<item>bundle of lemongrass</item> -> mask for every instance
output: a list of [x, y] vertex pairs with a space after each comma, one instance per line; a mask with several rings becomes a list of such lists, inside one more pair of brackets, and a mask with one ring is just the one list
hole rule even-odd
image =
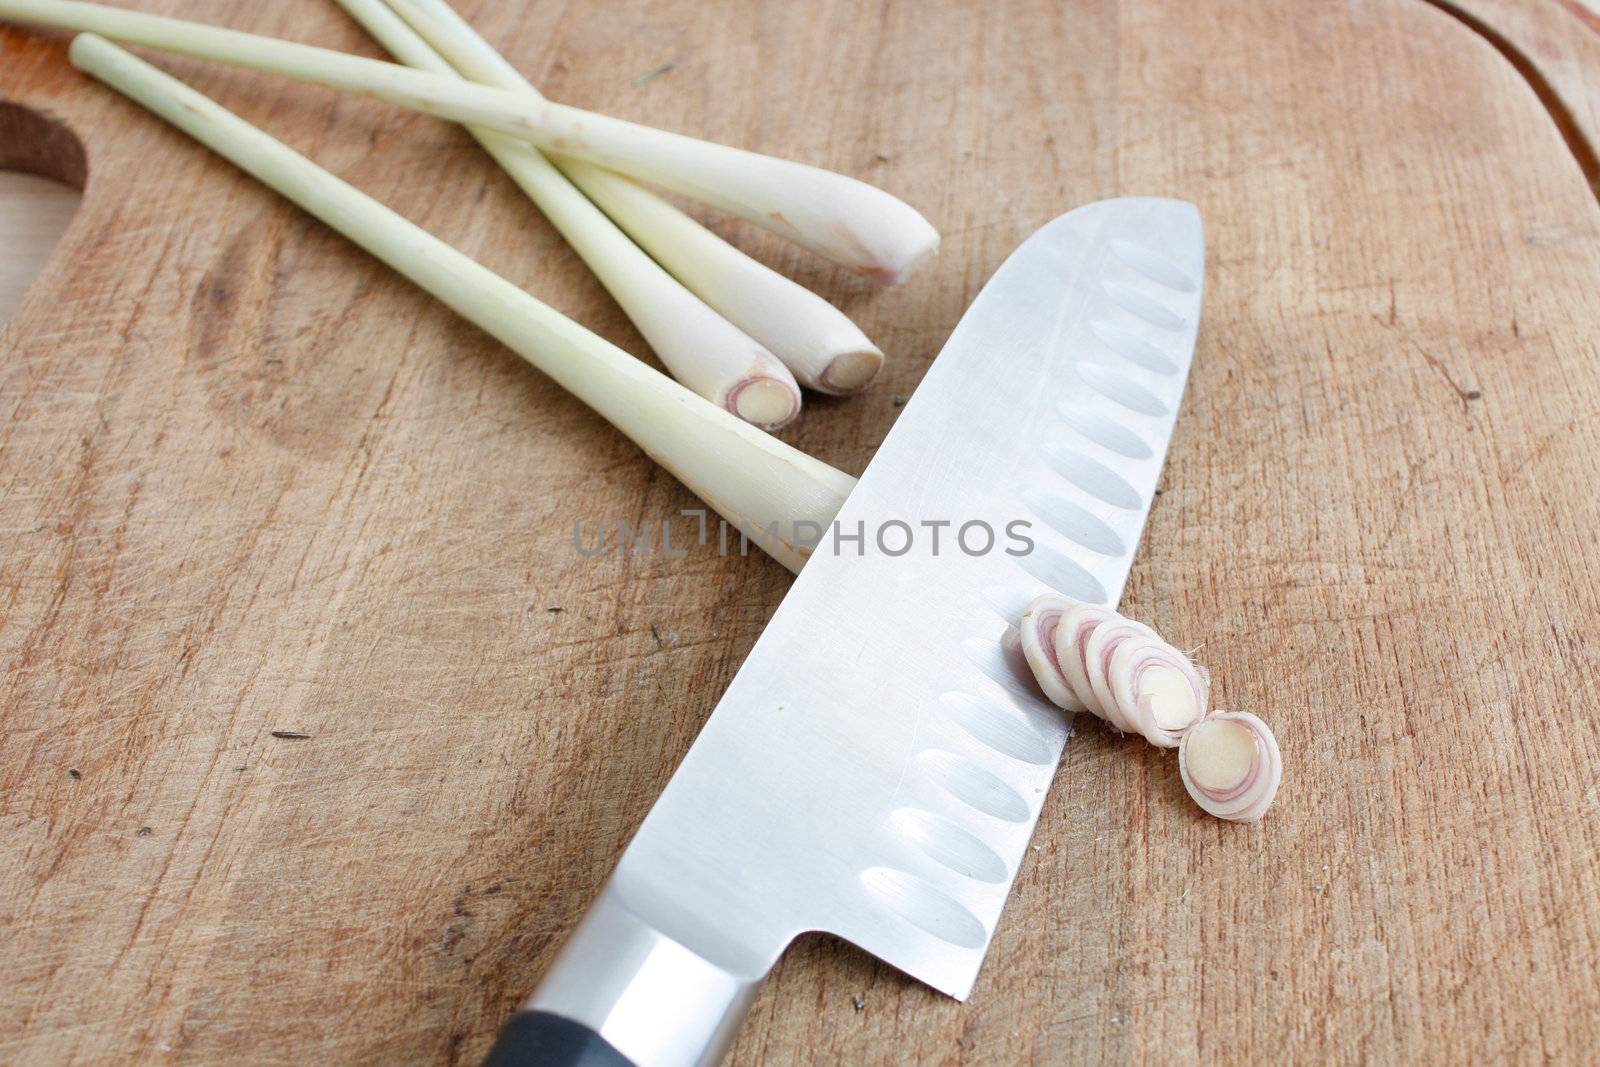
[[[819, 297], [747, 256], [630, 179], [647, 181], [740, 216], [885, 283], [901, 281], [938, 248], [938, 234], [914, 209], [879, 189], [831, 172], [629, 123], [547, 101], [441, 0], [337, 0], [404, 66], [201, 24], [71, 0], [0, 0], [0, 18], [88, 33], [343, 89], [462, 122], [548, 217], [605, 285], [673, 376], [695, 393], [759, 428], [778, 429], [799, 414], [801, 385], [832, 394], [850, 394], [871, 383], [884, 356], [848, 318]], [[212, 122], [212, 141], [188, 131], [236, 163], [229, 146], [240, 131], [233, 122]], [[142, 70], [136, 80], [157, 97], [170, 97], [175, 88]], [[129, 88], [101, 75], [114, 64], [93, 58], [95, 74], [127, 93]], [[295, 192], [256, 174], [308, 209]]]
[[1251, 822], [1261, 819], [1274, 799], [1282, 776], [1281, 756], [1275, 738], [1265, 723], [1250, 713], [1215, 710], [1208, 714], [1209, 674], [1148, 627], [1108, 609], [1047, 594], [1034, 599], [1007, 640], [1021, 653], [1041, 691], [1053, 702], [1069, 712], [1088, 711], [1122, 733], [1138, 733], [1155, 746], [1179, 749], [1179, 771], [1188, 793], [1203, 810], [1224, 820]]

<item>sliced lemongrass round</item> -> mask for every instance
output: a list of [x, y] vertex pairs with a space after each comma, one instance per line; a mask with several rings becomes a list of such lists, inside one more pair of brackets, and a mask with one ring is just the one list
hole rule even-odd
[[1162, 643], [1159, 635], [1145, 625], [1115, 614], [1112, 619], [1100, 623], [1083, 641], [1083, 666], [1096, 703], [1102, 710], [1102, 718], [1122, 732], [1141, 732], [1137, 723], [1119, 704], [1112, 690], [1110, 678], [1112, 659], [1120, 646], [1130, 640]]
[[1250, 822], [1260, 820], [1273, 801], [1281, 781], [1281, 754], [1271, 730], [1256, 716], [1246, 712], [1216, 711], [1189, 729], [1179, 743], [1179, 769], [1186, 789], [1201, 809], [1224, 820]]
[[775, 430], [791, 422], [800, 410], [800, 396], [792, 378], [785, 370], [782, 376], [752, 376], [739, 381], [728, 392], [724, 403], [728, 409], [746, 421], [768, 430]]
[[1068, 683], [1056, 652], [1055, 635], [1062, 618], [1075, 607], [1079, 606], [1078, 602], [1053, 594], [1045, 594], [1034, 599], [1024, 613], [1018, 627], [1020, 647], [1039, 687], [1052, 702], [1071, 712], [1087, 710], [1084, 703]]
[[1182, 735], [1205, 716], [1207, 688], [1199, 672], [1187, 657], [1163, 641], [1137, 636], [1120, 642], [1111, 655], [1107, 668], [1108, 688], [1121, 717], [1131, 723], [1151, 744], [1166, 748], [1176, 747]]
[[883, 365], [884, 359], [882, 352], [863, 338], [862, 342], [830, 357], [817, 377], [813, 386], [821, 391], [837, 395], [847, 395], [861, 390], [873, 381]]
[[1107, 719], [1106, 711], [1095, 696], [1085, 657], [1088, 643], [1097, 629], [1102, 625], [1118, 620], [1120, 616], [1114, 610], [1094, 605], [1079, 603], [1065, 613], [1057, 625], [1053, 637], [1056, 658], [1068, 687], [1085, 710], [1102, 719]]
[[1039, 683], [1038, 679], [1030, 664], [1022, 647], [1019, 626], [1013, 625], [1008, 627], [999, 642], [1003, 662], [1010, 675], [1031, 692], [1048, 699]]
[[1022, 656], [1019, 627], [1012, 625], [1007, 627], [999, 642], [1002, 650], [1006, 656]]

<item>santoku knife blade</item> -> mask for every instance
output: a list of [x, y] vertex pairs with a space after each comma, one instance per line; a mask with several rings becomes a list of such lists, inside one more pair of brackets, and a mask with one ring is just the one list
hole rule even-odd
[[1057, 218], [1026, 240], [1002, 265], [960, 322], [624, 854], [613, 876], [533, 996], [502, 1034], [488, 1062], [669, 1067], [714, 1063], [724, 1054], [761, 980], [798, 933], [821, 930], [848, 940], [937, 989], [964, 1000], [971, 990], [1071, 727], [1068, 718], [1030, 691], [999, 643], [1030, 598], [1045, 589], [1108, 605], [1119, 599], [1152, 498], [1189, 371], [1202, 294], [1204, 241], [1197, 209], [1179, 200], [1129, 198], [1094, 203]]

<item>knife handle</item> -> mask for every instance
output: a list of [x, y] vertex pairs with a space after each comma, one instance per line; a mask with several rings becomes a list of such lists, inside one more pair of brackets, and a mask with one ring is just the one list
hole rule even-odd
[[483, 1067], [633, 1067], [632, 1063], [600, 1035], [582, 1024], [547, 1012], [522, 1009], [501, 1030], [493, 1047], [483, 1063]]
[[739, 974], [711, 962], [642, 920], [623, 904], [615, 887], [608, 884], [584, 917], [529, 1000], [503, 1029], [482, 1067], [711, 1067], [720, 1062], [732, 1043], [765, 974]]

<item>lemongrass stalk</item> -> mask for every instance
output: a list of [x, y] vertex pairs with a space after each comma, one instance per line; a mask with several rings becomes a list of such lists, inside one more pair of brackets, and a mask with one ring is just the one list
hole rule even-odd
[[863, 182], [807, 165], [720, 145], [549, 102], [531, 94], [484, 86], [377, 60], [166, 17], [142, 14], [75, 0], [0, 0], [0, 18], [87, 32], [368, 95], [443, 118], [489, 128], [663, 186], [749, 220], [886, 283], [901, 280], [936, 250], [939, 236], [930, 224], [904, 202]]
[[[867, 387], [882, 367], [883, 355], [848, 317], [820, 297], [740, 251], [673, 206], [627, 177], [579, 159], [555, 155], [552, 161], [647, 252], [703, 300], [775, 354], [806, 387], [842, 396]], [[537, 95], [537, 90], [444, 0], [389, 0], [388, 5], [438, 54], [464, 76], [479, 83]], [[429, 70], [436, 68], [407, 58], [416, 49], [408, 44], [405, 51], [389, 48], [403, 62]], [[361, 0], [362, 8], [381, 0]]]
[[[553, 224], [606, 287], [674, 377], [695, 392], [761, 428], [773, 430], [789, 423], [800, 410], [800, 393], [791, 372], [758, 343], [711, 309], [640, 249], [532, 145], [489, 130], [466, 127]], [[452, 77], [455, 71], [380, 0], [338, 0], [384, 47], [411, 66]]]
[[1218, 710], [1186, 732], [1179, 746], [1179, 770], [1187, 792], [1204, 811], [1228, 821], [1255, 822], [1262, 818], [1274, 800], [1282, 780], [1281, 753], [1270, 728], [1254, 714]]
[[1127, 733], [1141, 732], [1132, 714], [1117, 701], [1112, 691], [1109, 669], [1115, 652], [1125, 642], [1147, 638], [1156, 638], [1152, 630], [1118, 615], [1115, 619], [1100, 623], [1082, 646], [1085, 668], [1094, 696], [1093, 704], [1104, 718], [1117, 730]]
[[751, 538], [790, 568], [798, 571], [818, 530], [825, 529], [854, 484], [853, 479], [736, 418], [590, 332], [199, 93], [107, 41], [87, 33], [73, 40], [69, 55], [75, 65], [155, 113], [332, 227], [507, 345], [613, 424], [728, 520], [753, 534]]
[[555, 156], [556, 162], [612, 219], [638, 241], [677, 278], [778, 356], [804, 386], [840, 397], [862, 391], [873, 382], [884, 364], [884, 355], [850, 319], [823, 298], [738, 250], [673, 205], [621, 174], [569, 157]]

